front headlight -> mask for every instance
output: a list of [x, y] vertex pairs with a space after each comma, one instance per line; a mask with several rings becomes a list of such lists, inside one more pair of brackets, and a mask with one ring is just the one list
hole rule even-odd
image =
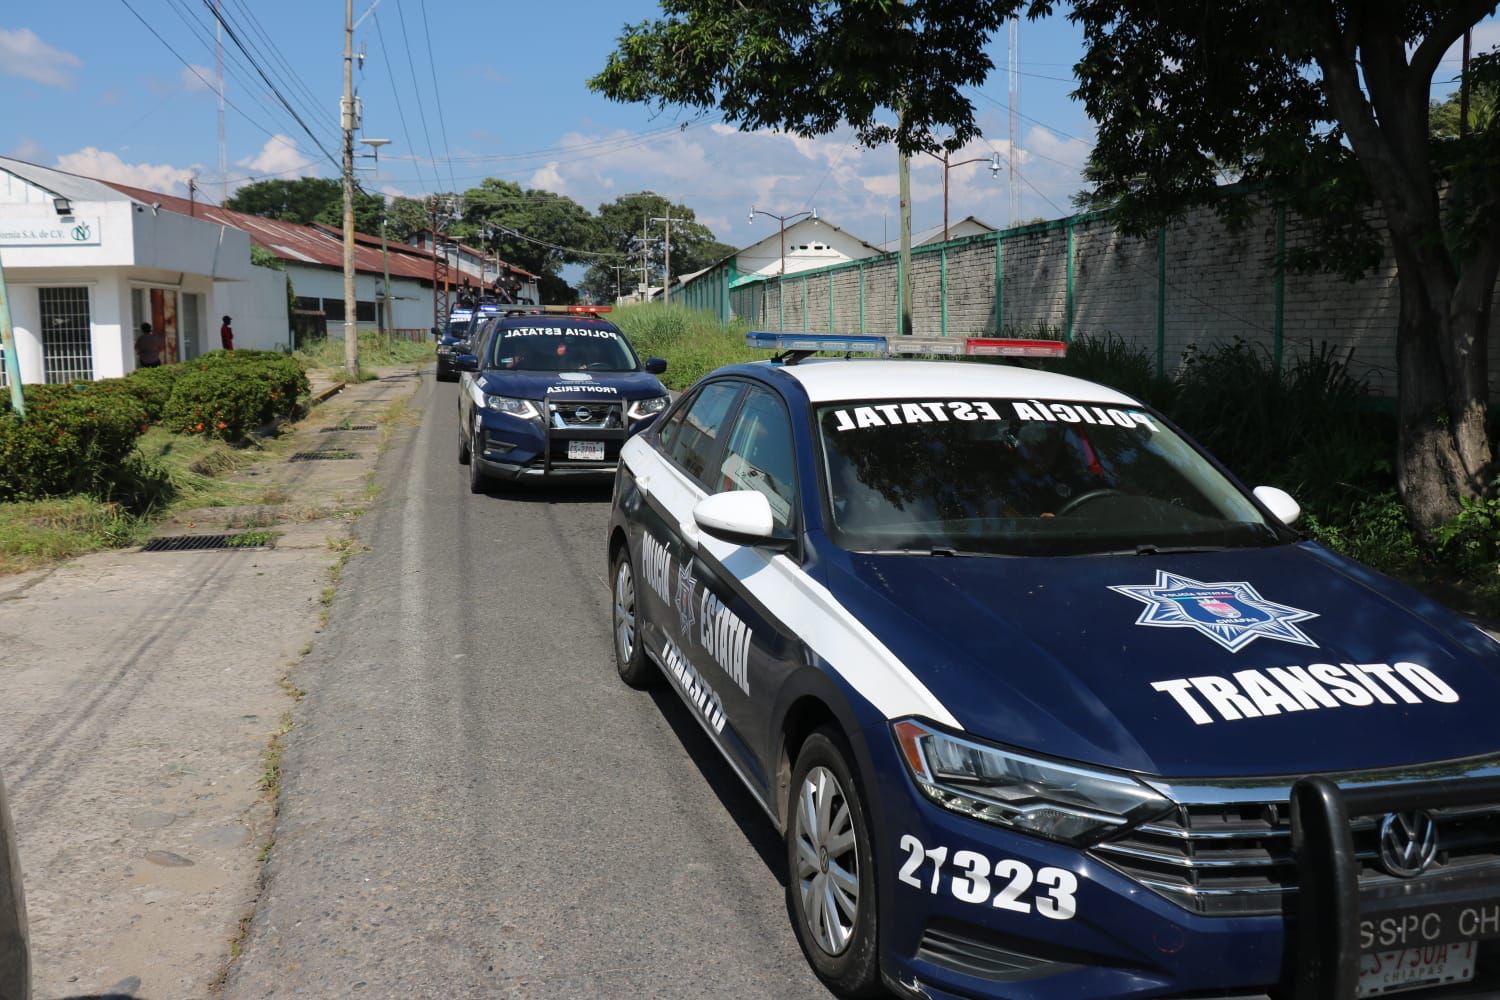
[[947, 808], [972, 817], [1077, 846], [1085, 846], [1160, 815], [1174, 807], [1171, 802], [1132, 776], [1067, 764], [953, 736], [909, 719], [893, 724], [895, 739], [914, 780], [928, 797]]
[[670, 401], [670, 396], [656, 397], [632, 401], [627, 409], [627, 417], [632, 421], [638, 421], [661, 412], [667, 407]]
[[543, 418], [538, 401], [503, 396], [485, 394], [485, 405], [490, 410], [529, 420], [539, 420]]

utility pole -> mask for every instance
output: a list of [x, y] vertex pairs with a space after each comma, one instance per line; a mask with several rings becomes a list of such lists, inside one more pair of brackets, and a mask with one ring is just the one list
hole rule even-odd
[[670, 254], [671, 244], [670, 239], [672, 219], [669, 206], [665, 217], [653, 217], [650, 222], [660, 222], [665, 223], [664, 268], [663, 300], [665, 304], [670, 305], [671, 296], [670, 283], [671, 272], [670, 267]]
[[11, 406], [17, 415], [24, 418], [25, 414], [25, 406], [9, 304], [8, 294], [4, 275], [3, 264], [0, 264], [0, 349], [3, 353], [4, 370], [10, 393]]
[[[900, 245], [898, 264], [899, 276], [898, 294], [901, 306], [899, 335], [911, 335], [913, 331], [912, 313], [911, 246], [911, 204], [909, 155], [898, 146], [899, 209]], [[898, 132], [904, 119], [904, 110], [898, 115]]]
[[343, 94], [341, 106], [341, 123], [343, 135], [343, 249], [345, 368], [350, 381], [358, 381], [357, 305], [355, 285], [354, 188], [354, 131], [356, 127], [356, 111], [353, 93], [353, 0], [345, 0], [345, 28], [343, 78]]
[[642, 301], [649, 301], [649, 216], [643, 216], [643, 233], [641, 246], [642, 262], [642, 274], [641, 289]]
[[215, 20], [215, 80], [217, 93], [218, 163], [220, 182], [220, 206], [228, 199], [228, 190], [225, 107], [222, 32], [222, 14], [220, 8], [220, 0], [213, 0], [213, 12]]
[[941, 156], [928, 150], [928, 154], [943, 164], [943, 243], [949, 239], [949, 171], [956, 167], [979, 162], [988, 162], [993, 176], [997, 178], [1001, 169], [998, 152], [993, 153], [988, 157], [973, 158], [955, 162], [950, 161], [950, 151], [945, 149]]
[[615, 303], [618, 305], [622, 297], [621, 284], [621, 274], [622, 270], [627, 269], [626, 265], [614, 264], [616, 265], [608, 265], [614, 270], [616, 279], [616, 294]]

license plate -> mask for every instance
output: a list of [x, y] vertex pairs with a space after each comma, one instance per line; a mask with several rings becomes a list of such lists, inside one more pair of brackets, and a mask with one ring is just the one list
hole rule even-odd
[[568, 441], [567, 456], [569, 460], [586, 461], [602, 461], [605, 456], [605, 442], [583, 441]]
[[1475, 972], [1477, 945], [1473, 940], [1383, 952], [1364, 953], [1362, 957], [1356, 996], [1363, 997], [1389, 994], [1447, 984], [1472, 981]]

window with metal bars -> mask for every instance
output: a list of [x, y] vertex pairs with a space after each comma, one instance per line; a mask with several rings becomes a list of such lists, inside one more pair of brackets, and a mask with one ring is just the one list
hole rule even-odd
[[50, 384], [92, 380], [94, 376], [92, 350], [89, 296], [87, 287], [44, 287], [38, 289], [41, 325], [45, 381]]

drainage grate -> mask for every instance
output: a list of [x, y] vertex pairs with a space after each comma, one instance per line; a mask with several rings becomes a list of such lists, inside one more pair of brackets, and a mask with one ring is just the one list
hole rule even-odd
[[335, 449], [300, 452], [293, 454], [289, 460], [295, 462], [331, 460], [345, 460], [358, 459], [359, 455], [351, 451]]
[[379, 429], [377, 424], [355, 424], [353, 425], [328, 427], [320, 429], [320, 433], [331, 433], [345, 431], [371, 431]]
[[266, 532], [242, 534], [212, 534], [157, 537], [149, 540], [142, 548], [141, 552], [170, 552], [216, 550], [238, 550], [247, 551], [270, 547], [271, 539], [262, 539]]

